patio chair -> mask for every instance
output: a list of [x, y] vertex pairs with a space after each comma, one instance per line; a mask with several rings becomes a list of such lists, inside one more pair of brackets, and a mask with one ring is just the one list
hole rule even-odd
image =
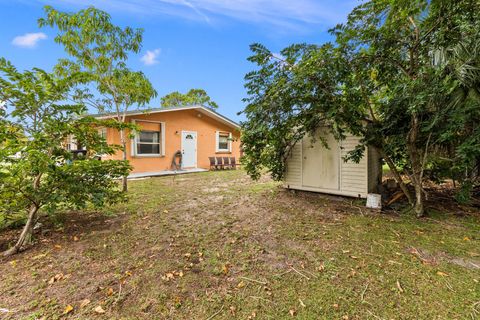
[[214, 169], [215, 171], [217, 168], [215, 157], [207, 157], [209, 158], [210, 166], [210, 170]]
[[231, 164], [229, 160], [229, 157], [223, 157], [223, 160], [224, 168], [229, 169], [231, 169]]
[[234, 157], [230, 157], [230, 165], [232, 169], [236, 169], [237, 167], [236, 158]]
[[216, 157], [216, 162], [218, 170], [219, 169], [223, 169], [224, 167], [223, 160], [222, 162], [222, 157]]

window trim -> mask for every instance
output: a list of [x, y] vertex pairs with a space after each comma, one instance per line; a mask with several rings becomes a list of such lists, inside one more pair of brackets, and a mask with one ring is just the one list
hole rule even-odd
[[[131, 156], [134, 157], [163, 157], [165, 156], [165, 122], [139, 119], [133, 119], [130, 121], [134, 124], [137, 124], [137, 122], [143, 122], [159, 124], [160, 128], [159, 143], [158, 141], [159, 147], [159, 153], [152, 154], [148, 154], [138, 153], [137, 150], [138, 137], [139, 137], [137, 132], [134, 132], [134, 136], [131, 140]], [[144, 131], [157, 132], [152, 130], [142, 130]], [[144, 144], [158, 144], [156, 143], [141, 143]]]
[[99, 128], [98, 129], [98, 134], [103, 138], [106, 140], [107, 140], [108, 134], [108, 128], [106, 127], [101, 127]]
[[[215, 147], [216, 149], [216, 153], [230, 153], [232, 150], [232, 134], [231, 132], [223, 131], [216, 131], [216, 143]], [[225, 149], [223, 149], [219, 148], [220, 139], [220, 135], [222, 134], [228, 134], [227, 143], [228, 143], [228, 147]]]

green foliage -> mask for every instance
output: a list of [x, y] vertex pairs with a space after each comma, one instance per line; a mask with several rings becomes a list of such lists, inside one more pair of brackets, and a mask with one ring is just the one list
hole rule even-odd
[[[81, 72], [85, 78], [83, 82], [96, 84], [96, 92], [92, 92], [88, 86], [77, 90], [74, 98], [78, 101], [94, 107], [101, 113], [114, 112], [119, 122], [124, 122], [125, 112], [132, 107], [142, 108], [157, 94], [150, 82], [142, 72], [136, 72], [128, 69], [126, 62], [130, 53], [139, 53], [141, 48], [143, 29], [122, 28], [112, 24], [110, 14], [92, 7], [73, 13], [60, 12], [49, 6], [45, 6], [46, 17], [39, 19], [39, 26], [48, 26], [56, 28], [58, 33], [54, 40], [63, 46], [67, 54], [71, 56], [74, 60], [61, 59], [55, 70], [61, 75]], [[103, 98], [95, 98], [99, 96]]]
[[[53, 213], [60, 208], [82, 208], [91, 205], [99, 207], [122, 200], [124, 195], [119, 189], [116, 179], [129, 173], [130, 167], [126, 161], [102, 161], [96, 160], [98, 154], [113, 154], [119, 146], [110, 146], [100, 137], [97, 127], [102, 126], [110, 126], [108, 122], [100, 121], [90, 117], [79, 117], [87, 108], [81, 104], [68, 104], [69, 95], [82, 75], [72, 72], [68, 77], [60, 77], [36, 68], [30, 71], [19, 72], [12, 64], [2, 58], [0, 62], [0, 100], [6, 104], [1, 110], [0, 127], [0, 224], [8, 222], [11, 217], [27, 218], [27, 213], [34, 213], [27, 219], [35, 221], [37, 210], [43, 209], [47, 212]], [[71, 135], [75, 136], [80, 143], [87, 148], [88, 152], [83, 161], [73, 161], [73, 154], [65, 149], [65, 140]]]
[[478, 22], [480, 15], [474, 4], [479, 1], [409, 0], [399, 1], [371, 0], [360, 5], [351, 12], [346, 23], [337, 25], [331, 32], [336, 41], [319, 46], [302, 44], [288, 47], [281, 51], [281, 56], [274, 55], [259, 43], [251, 46], [253, 54], [249, 59], [257, 65], [257, 69], [245, 75], [248, 94], [242, 137], [245, 151], [246, 168], [253, 177], [257, 177], [262, 167], [267, 167], [276, 179], [282, 178], [286, 159], [293, 145], [306, 134], [315, 132], [319, 127], [327, 125], [339, 140], [347, 133], [362, 137], [360, 145], [348, 155], [348, 159], [358, 162], [366, 145], [372, 145], [378, 148], [393, 171], [400, 167], [408, 177], [417, 192], [418, 214], [422, 215], [423, 181], [425, 168], [435, 166], [434, 157], [448, 157], [457, 167], [456, 172], [469, 171], [480, 156], [478, 124], [479, 96]]
[[[127, 111], [133, 108], [139, 109], [144, 108], [157, 93], [148, 79], [142, 72], [136, 72], [129, 69], [126, 64], [129, 53], [139, 53], [141, 48], [143, 29], [122, 28], [112, 24], [110, 14], [92, 7], [73, 13], [60, 12], [49, 6], [45, 6], [46, 17], [38, 20], [40, 27], [47, 26], [57, 28], [58, 34], [54, 40], [63, 46], [67, 54], [71, 56], [74, 60], [61, 59], [56, 69], [57, 73], [63, 76], [73, 73], [79, 73], [83, 75], [83, 84], [95, 84], [95, 92], [91, 91], [91, 86], [77, 87], [76, 91], [72, 98], [76, 101], [94, 108], [100, 113], [113, 113], [119, 125], [125, 123]], [[120, 126], [120, 137], [124, 160], [127, 160], [126, 147], [128, 138], [125, 132], [125, 126]], [[127, 191], [127, 178], [126, 175], [123, 179], [123, 190]]]
[[214, 110], [218, 108], [218, 106], [210, 97], [205, 90], [201, 89], [190, 89], [185, 95], [177, 91], [168, 94], [161, 98], [161, 107], [177, 107], [193, 105], [201, 105]]

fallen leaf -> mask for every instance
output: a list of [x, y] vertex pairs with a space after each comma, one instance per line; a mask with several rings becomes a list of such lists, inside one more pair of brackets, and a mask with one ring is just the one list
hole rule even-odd
[[444, 272], [439, 271], [438, 270], [437, 275], [444, 277], [449, 276], [448, 274]]
[[228, 274], [229, 270], [229, 266], [226, 264], [225, 263], [222, 267], [222, 271], [225, 275]]
[[61, 245], [57, 244], [53, 246], [57, 249], [61, 249], [63, 247]]
[[50, 279], [48, 282], [48, 284], [53, 284], [53, 283], [58, 281], [64, 278], [64, 275], [62, 273], [58, 273], [60, 274], [57, 274], [51, 278]]
[[470, 241], [470, 238], [468, 237], [464, 237], [463, 240], [466, 241]]
[[88, 299], [83, 299], [80, 303], [80, 308], [83, 308], [89, 304], [90, 304], [91, 301]]
[[79, 241], [79, 238], [76, 236], [74, 236], [73, 239], [73, 241]]
[[333, 308], [338, 309], [339, 307], [339, 306], [336, 302], [334, 305], [333, 303]]
[[185, 253], [184, 256], [185, 257], [187, 258], [191, 257], [191, 253]]
[[167, 273], [163, 276], [162, 277], [163, 280], [168, 281], [174, 279], [174, 273], [170, 272], [168, 273]]
[[296, 315], [297, 313], [298, 312], [294, 309], [290, 309], [289, 312], [289, 313], [292, 317]]
[[130, 277], [131, 275], [132, 277], [132, 272], [128, 271], [125, 271], [125, 275]]
[[95, 312], [101, 314], [105, 313], [105, 311], [101, 306], [97, 306], [94, 310]]
[[45, 253], [44, 254], [40, 254], [35, 256], [30, 259], [35, 260], [37, 260], [42, 258], [48, 255]]
[[163, 213], [167, 214], [169, 212], [166, 208], [164, 211], [163, 209]]
[[113, 287], [112, 289], [111, 287], [107, 289], [107, 295], [109, 296], [113, 295], [114, 292]]
[[15, 267], [17, 265], [17, 261], [15, 260], [13, 260], [8, 263], [13, 267]]
[[244, 285], [246, 285], [244, 281], [240, 281], [237, 286], [238, 288], [242, 288], [246, 286]]
[[71, 305], [67, 305], [64, 310], [63, 314], [67, 314], [73, 311], [74, 309], [75, 308]]

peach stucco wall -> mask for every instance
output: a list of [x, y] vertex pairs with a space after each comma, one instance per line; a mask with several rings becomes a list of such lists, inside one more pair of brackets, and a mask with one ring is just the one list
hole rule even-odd
[[[209, 156], [223, 156], [236, 157], [238, 164], [240, 156], [240, 132], [194, 109], [189, 110], [185, 110], [128, 116], [127, 122], [143, 120], [165, 122], [165, 156], [146, 157], [138, 156], [133, 156], [131, 151], [132, 145], [130, 140], [127, 144], [127, 158], [133, 167], [133, 173], [150, 172], [155, 171], [170, 170], [173, 156], [175, 152], [181, 149], [181, 131], [197, 131], [197, 167], [202, 168], [209, 169]], [[231, 147], [231, 152], [216, 153], [216, 131], [231, 132], [233, 139]], [[107, 141], [111, 144], [120, 144], [120, 139], [119, 132], [115, 129], [109, 128], [107, 131]], [[138, 125], [147, 129], [152, 124], [139, 122]], [[117, 152], [117, 154], [109, 158], [122, 159], [122, 152]]]

